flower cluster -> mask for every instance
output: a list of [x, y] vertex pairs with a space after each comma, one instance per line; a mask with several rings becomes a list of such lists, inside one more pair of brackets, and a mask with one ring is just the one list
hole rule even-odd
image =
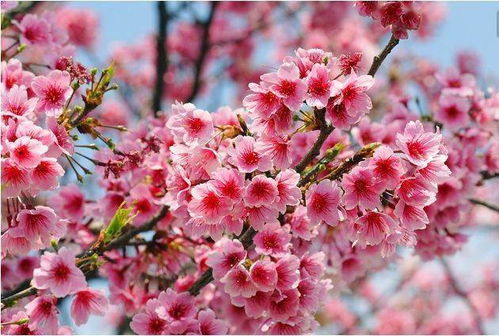
[[[6, 16], [5, 25], [13, 44], [2, 45], [1, 127], [2, 200], [6, 215], [2, 220], [2, 331], [7, 334], [70, 334], [70, 327], [60, 325], [58, 299], [71, 298], [70, 316], [76, 325], [86, 324], [90, 315], [111, 315], [115, 307], [136, 334], [298, 334], [315, 332], [324, 313], [340, 321], [349, 332], [362, 331], [346, 307], [328, 295], [352, 289], [370, 303], [377, 301], [365, 280], [399, 259], [401, 246], [428, 260], [456, 253], [467, 239], [461, 228], [474, 225], [472, 205], [483, 184], [499, 172], [499, 143], [495, 136], [499, 93], [482, 91], [475, 76], [480, 72], [471, 56], [461, 55], [456, 67], [444, 72], [427, 62], [416, 63], [417, 71], [395, 61], [389, 80], [364, 74], [388, 26], [396, 39], [407, 38], [407, 30], [428, 31], [431, 5], [395, 2], [363, 3], [356, 4], [361, 13], [380, 21], [383, 27], [370, 26], [356, 17], [346, 20], [354, 10], [346, 3], [307, 3], [308, 13], [302, 18], [306, 39], [289, 34], [277, 48], [281, 62], [267, 74], [249, 64], [247, 55], [255, 50], [253, 35], [277, 31], [264, 26], [278, 10], [278, 4], [256, 4], [250, 16], [247, 3], [210, 3], [206, 22], [175, 24], [164, 46], [171, 48], [171, 63], [166, 65], [163, 92], [152, 93], [156, 45], [148, 38], [140, 45], [115, 49], [116, 67], [88, 70], [72, 56], [77, 45], [91, 52], [97, 36], [95, 15], [85, 10], [61, 8], [55, 11]], [[235, 110], [226, 105], [210, 112], [194, 98], [216, 82], [208, 79], [203, 63], [212, 64], [226, 52], [231, 59], [228, 73], [242, 95]], [[412, 314], [390, 307], [374, 312], [380, 333], [434, 331], [416, 327]], [[486, 297], [498, 288], [491, 280], [478, 287], [471, 299], [492, 317]], [[106, 92], [117, 88], [111, 83], [115, 70], [126, 91], [123, 102], [102, 102]], [[169, 109], [156, 109], [146, 118], [135, 120], [157, 96], [175, 101]], [[249, 26], [235, 33], [225, 27], [233, 21], [225, 16], [244, 17]], [[110, 295], [90, 287], [92, 277], [106, 278]], [[290, 57], [289, 45], [302, 45]], [[340, 10], [347, 14], [324, 20]], [[85, 188], [71, 182], [72, 173]], [[76, 158], [95, 165], [90, 170]], [[379, 55], [374, 62], [383, 62], [386, 55]], [[82, 172], [96, 178], [83, 180]], [[17, 7], [2, 4], [2, 11]], [[192, 74], [186, 67], [196, 65]], [[462, 331], [475, 331], [471, 325]]]

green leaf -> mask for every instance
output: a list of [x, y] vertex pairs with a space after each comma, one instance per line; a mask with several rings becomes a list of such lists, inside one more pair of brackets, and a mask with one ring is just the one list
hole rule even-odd
[[133, 207], [123, 208], [124, 203], [122, 203], [114, 215], [106, 229], [104, 231], [104, 242], [106, 243], [117, 237], [121, 232], [122, 229], [127, 225], [135, 218], [136, 214], [132, 214]]

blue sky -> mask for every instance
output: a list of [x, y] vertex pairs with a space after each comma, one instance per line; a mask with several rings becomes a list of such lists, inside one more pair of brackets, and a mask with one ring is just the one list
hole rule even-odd
[[[498, 21], [499, 2], [449, 2], [447, 18], [437, 31], [435, 36], [428, 41], [418, 42], [413, 39], [403, 41], [400, 47], [407, 48], [417, 53], [428, 57], [443, 65], [448, 65], [452, 64], [456, 51], [465, 49], [474, 51], [480, 55], [487, 73], [499, 73], [499, 52]], [[115, 42], [134, 42], [155, 28], [156, 23], [155, 2], [109, 2], [105, 1], [97, 2], [72, 2], [70, 6], [90, 8], [100, 15], [101, 29], [98, 52], [101, 58], [108, 54]]]

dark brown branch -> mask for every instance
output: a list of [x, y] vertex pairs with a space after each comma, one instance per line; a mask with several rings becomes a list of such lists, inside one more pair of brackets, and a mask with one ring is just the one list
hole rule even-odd
[[374, 57], [373, 62], [368, 72], [368, 75], [374, 76], [378, 70], [384, 60], [388, 55], [395, 47], [399, 42], [399, 39], [396, 38], [392, 35], [389, 41], [380, 54]]
[[[149, 221], [138, 227], [126, 232], [106, 245], [95, 249], [91, 249], [77, 257], [83, 258], [91, 256], [94, 254], [101, 256], [104, 252], [121, 247], [126, 245], [130, 239], [143, 232], [150, 231], [159, 221], [165, 217], [169, 209], [167, 206], [163, 206], [158, 213]], [[8, 295], [2, 294], [1, 303], [6, 306], [10, 306], [17, 300], [37, 293], [37, 289], [31, 286], [22, 290], [22, 287], [18, 287], [22, 291]]]
[[[203, 273], [193, 285], [189, 288], [189, 293], [194, 296], [198, 295], [202, 288], [209, 284], [210, 282], [214, 280], [212, 270], [210, 267], [208, 270]], [[257, 232], [251, 227], [247, 227], [249, 228], [240, 236], [240, 241], [246, 250], [253, 244], [253, 239]]]
[[157, 54], [156, 63], [156, 78], [153, 96], [153, 101], [152, 105], [154, 116], [157, 117], [157, 113], [161, 110], [161, 105], [164, 88], [164, 76], [168, 67], [168, 60], [166, 40], [167, 36], [167, 29], [169, 16], [168, 12], [167, 3], [163, 1], [158, 1], [157, 5], [158, 15], [158, 28], [157, 43], [156, 47], [157, 49], [156, 56]]
[[320, 131], [319, 135], [316, 141], [312, 147], [309, 151], [298, 164], [295, 168], [296, 172], [301, 173], [319, 154], [322, 146], [328, 137], [334, 129], [331, 125], [328, 125], [325, 119], [325, 108], [314, 111], [316, 121]]
[[211, 47], [210, 42], [210, 32], [214, 16], [215, 16], [216, 9], [219, 3], [215, 1], [216, 2], [211, 2], [211, 5], [207, 20], [203, 23], [202, 28], [202, 37], [201, 35], [198, 57], [195, 64], [193, 84], [191, 92], [185, 102], [191, 102], [195, 99], [201, 88], [202, 82], [202, 73], [208, 53]]
[[450, 267], [450, 266], [444, 258], [440, 258], [440, 261], [443, 267], [447, 277], [454, 292], [457, 296], [461, 297], [464, 302], [467, 306], [471, 314], [472, 314], [475, 326], [479, 334], [484, 335], [485, 333], [482, 320], [480, 314], [470, 299], [467, 292], [461, 288], [457, 280]]
[[474, 199], [470, 199], [469, 201], [474, 204], [483, 206], [489, 209], [494, 211], [499, 212], [499, 206], [495, 205], [496, 204], [491, 204], [482, 200]]
[[490, 173], [487, 171], [482, 171], [481, 174], [483, 180], [486, 180], [495, 178], [499, 177], [499, 173], [495, 172], [497, 173]]

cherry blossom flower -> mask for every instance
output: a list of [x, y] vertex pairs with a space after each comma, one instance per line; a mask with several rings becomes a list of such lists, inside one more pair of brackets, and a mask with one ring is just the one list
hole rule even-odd
[[322, 64], [314, 64], [311, 71], [308, 75], [306, 80], [308, 88], [308, 94], [306, 100], [306, 102], [309, 106], [319, 108], [324, 108], [327, 104], [328, 100], [331, 95], [331, 89], [332, 83], [329, 78], [329, 72], [326, 66]]
[[400, 184], [396, 190], [396, 195], [407, 204], [417, 206], [427, 206], [435, 201], [435, 191], [434, 187], [426, 182], [420, 177], [416, 176], [416, 177], [407, 178], [402, 180]]
[[64, 234], [64, 230], [61, 231], [58, 226], [59, 222], [54, 210], [45, 206], [37, 206], [32, 209], [25, 209], [20, 211], [17, 216], [17, 222], [19, 223], [16, 229], [11, 232], [14, 237], [25, 237], [31, 240], [38, 240], [40, 237], [45, 244], [50, 243], [50, 239], [55, 236], [59, 238]]
[[47, 111], [62, 108], [71, 95], [70, 80], [71, 82], [69, 73], [57, 70], [53, 70], [46, 76], [38, 76], [34, 78], [31, 87], [34, 92], [39, 99], [37, 107], [42, 111]]
[[393, 189], [399, 184], [400, 178], [404, 173], [404, 169], [400, 158], [396, 156], [391, 148], [387, 146], [380, 146], [376, 151], [372, 159], [369, 163], [372, 168], [373, 173], [374, 177], [381, 181], [382, 181], [384, 189]]
[[277, 282], [277, 273], [275, 263], [267, 260], [258, 260], [251, 266], [250, 271], [250, 275], [251, 279], [255, 285], [260, 291], [267, 292], [274, 290]]
[[255, 250], [260, 254], [265, 254], [270, 255], [275, 257], [279, 257], [285, 255], [288, 251], [290, 244], [291, 236], [289, 233], [289, 228], [281, 227], [279, 222], [267, 223], [269, 224], [264, 225], [263, 229], [256, 234], [254, 238], [254, 242], [256, 246]]
[[414, 206], [406, 204], [404, 201], [398, 201], [396, 205], [394, 210], [394, 214], [399, 218], [402, 225], [409, 230], [413, 230], [424, 229], [429, 222], [428, 216], [424, 210], [419, 206]]
[[460, 128], [469, 125], [469, 113], [471, 106], [471, 104], [467, 98], [449, 94], [444, 94], [440, 96], [439, 103], [439, 107], [435, 114], [435, 119], [440, 122], [444, 124], [447, 129], [456, 130]]
[[59, 185], [59, 178], [64, 175], [64, 170], [59, 164], [55, 158], [43, 158], [37, 166], [33, 168], [30, 172], [30, 178], [34, 185], [35, 185], [32, 191], [47, 190], [51, 190], [57, 188]]
[[62, 217], [72, 220], [77, 221], [83, 217], [85, 209], [85, 196], [75, 184], [71, 184], [59, 189], [58, 194], [51, 196], [48, 201], [49, 206], [56, 210], [58, 214]]
[[242, 197], [244, 186], [244, 176], [234, 169], [226, 168], [220, 168], [213, 173], [211, 182], [217, 193], [223, 197], [230, 199], [235, 202], [239, 201]]
[[63, 247], [57, 253], [45, 252], [41, 258], [40, 268], [34, 270], [32, 283], [35, 288], [42, 289], [49, 289], [57, 297], [63, 297], [83, 289], [86, 287], [86, 281], [82, 271], [75, 266], [75, 255], [72, 251], [65, 247]]
[[299, 282], [299, 276], [300, 278], [299, 270], [300, 260], [296, 256], [292, 255], [286, 255], [278, 260], [276, 264], [276, 270], [278, 275], [277, 288], [280, 290], [284, 290], [294, 288], [296, 288]]
[[90, 314], [104, 315], [108, 307], [108, 301], [103, 292], [102, 291], [89, 288], [82, 290], [77, 292], [74, 296], [73, 301], [71, 305], [71, 315], [76, 325], [80, 325], [85, 324], [88, 320]]
[[195, 108], [194, 104], [186, 104], [173, 110], [178, 113], [168, 119], [167, 126], [171, 129], [177, 143], [184, 142], [189, 145], [198, 143], [203, 144], [207, 142], [211, 137], [214, 129], [211, 115], [209, 112]]
[[183, 333], [188, 328], [189, 324], [193, 322], [196, 311], [194, 304], [193, 297], [187, 293], [176, 293], [170, 288], [159, 294], [158, 299], [160, 305], [156, 310], [158, 316], [166, 320], [170, 333], [177, 334]]
[[361, 167], [357, 167], [343, 177], [342, 183], [345, 193], [343, 197], [345, 208], [349, 210], [357, 206], [362, 209], [372, 209], [380, 206], [380, 196], [383, 189], [383, 183], [375, 178], [372, 169]]
[[46, 152], [48, 148], [39, 141], [25, 136], [23, 136], [8, 145], [12, 160], [15, 163], [26, 169], [34, 168], [40, 163], [42, 159], [42, 155]]
[[282, 171], [274, 178], [277, 183], [278, 195], [277, 199], [273, 205], [278, 208], [279, 212], [285, 213], [287, 206], [295, 206], [299, 204], [302, 195], [300, 190], [297, 185], [301, 176], [292, 169], [287, 169]]
[[25, 306], [27, 316], [28, 315], [30, 324], [38, 327], [39, 329], [48, 334], [56, 334], [59, 326], [58, 317], [59, 313], [56, 306], [57, 300], [54, 296], [44, 295], [36, 298]]
[[141, 313], [135, 314], [130, 324], [131, 329], [138, 334], [142, 334], [159, 335], [164, 334], [169, 332], [168, 326], [168, 322], [166, 320], [159, 316], [158, 310], [162, 309], [160, 302], [156, 299], [152, 299], [147, 301], [145, 311]]
[[222, 335], [227, 334], [228, 330], [226, 323], [219, 319], [216, 319], [215, 314], [211, 309], [205, 309], [207, 310], [200, 311], [198, 315], [199, 327], [199, 333], [203, 335]]
[[242, 244], [237, 240], [229, 240], [226, 238], [224, 238], [218, 242], [222, 248], [220, 250], [216, 250], [212, 253], [208, 255], [207, 262], [206, 262], [208, 266], [212, 267], [213, 271], [213, 275], [216, 279], [220, 279], [229, 271], [236, 266], [242, 261], [246, 258], [246, 252]]
[[224, 284], [224, 291], [228, 294], [232, 296], [242, 296], [248, 298], [253, 296], [257, 293], [257, 288], [251, 279], [250, 274], [241, 264], [230, 270], [220, 281]]
[[272, 114], [276, 112], [280, 105], [280, 100], [278, 96], [277, 96], [266, 87], [253, 83], [249, 83], [249, 88], [253, 93], [246, 96], [243, 100], [243, 106], [250, 111], [252, 117], [257, 118], [268, 119]]
[[56, 12], [56, 18], [58, 25], [59, 25], [68, 32], [70, 42], [76, 45], [85, 47], [86, 48], [90, 48], [95, 44], [97, 37], [98, 16], [90, 10], [78, 8], [62, 8]]
[[397, 227], [396, 222], [388, 215], [378, 212], [373, 211], [369, 211], [364, 215], [362, 217], [358, 218], [354, 225], [356, 230], [356, 237], [357, 241], [361, 244], [376, 245], [380, 243], [387, 235], [393, 232]]
[[17, 26], [21, 32], [21, 43], [29, 45], [31, 44], [38, 45], [46, 45], [52, 43], [52, 38], [50, 32], [50, 25], [45, 19], [41, 18], [36, 15], [32, 14], [26, 14], [20, 22], [16, 23], [16, 27]]
[[243, 195], [244, 201], [247, 206], [257, 207], [265, 205], [271, 206], [278, 196], [277, 182], [274, 179], [265, 177], [264, 175], [256, 175], [246, 187]]
[[257, 145], [258, 149], [265, 155], [269, 156], [273, 160], [274, 165], [278, 169], [286, 169], [290, 167], [291, 163], [291, 156], [290, 143], [287, 137], [269, 133], [264, 133], [261, 138], [259, 143]]
[[436, 134], [424, 131], [423, 126], [419, 121], [414, 122], [410, 121], [406, 126], [403, 134], [397, 134], [396, 144], [405, 155], [408, 160], [415, 165], [423, 167], [427, 165], [438, 153], [442, 136], [440, 134]]
[[38, 100], [37, 98], [28, 98], [26, 87], [23, 85], [20, 86], [16, 84], [9, 90], [2, 90], [2, 97], [1, 108], [3, 113], [10, 113], [16, 116], [23, 116], [28, 118], [32, 117], [34, 111]]
[[264, 82], [269, 84], [269, 87], [272, 93], [283, 100], [283, 102], [290, 110], [294, 111], [298, 110], [303, 102], [307, 90], [307, 86], [300, 78], [300, 73], [298, 67], [293, 63], [285, 63], [281, 65], [276, 73], [271, 73], [262, 75], [261, 78]]
[[307, 214], [312, 224], [316, 224], [321, 221], [325, 221], [329, 225], [335, 226], [338, 223], [339, 213], [338, 207], [340, 202], [340, 191], [336, 183], [329, 180], [323, 180], [318, 184], [314, 184], [306, 191]]
[[2, 193], [5, 197], [12, 197], [20, 195], [22, 191], [29, 187], [31, 182], [30, 178], [30, 174], [28, 170], [16, 164], [12, 159], [8, 158], [2, 161], [2, 170], [1, 179], [3, 188]]
[[231, 154], [232, 163], [238, 167], [239, 171], [245, 173], [249, 173], [255, 171], [255, 170], [266, 171], [270, 169], [272, 164], [270, 156], [264, 154], [256, 148], [255, 139], [251, 137], [247, 136], [238, 136], [235, 140], [235, 145], [236, 149]]
[[372, 108], [371, 100], [365, 92], [373, 86], [374, 80], [372, 77], [367, 75], [357, 76], [355, 72], [352, 72], [346, 79], [345, 81], [340, 81], [336, 80], [332, 82], [333, 87], [331, 91], [331, 96], [336, 96], [335, 100], [335, 104], [343, 104], [349, 116], [355, 116], [362, 115]]
[[192, 199], [189, 203], [188, 208], [192, 217], [203, 217], [204, 220], [209, 223], [217, 223], [228, 214], [232, 204], [230, 200], [217, 194], [215, 187], [210, 183], [208, 182], [194, 187], [191, 191]]

